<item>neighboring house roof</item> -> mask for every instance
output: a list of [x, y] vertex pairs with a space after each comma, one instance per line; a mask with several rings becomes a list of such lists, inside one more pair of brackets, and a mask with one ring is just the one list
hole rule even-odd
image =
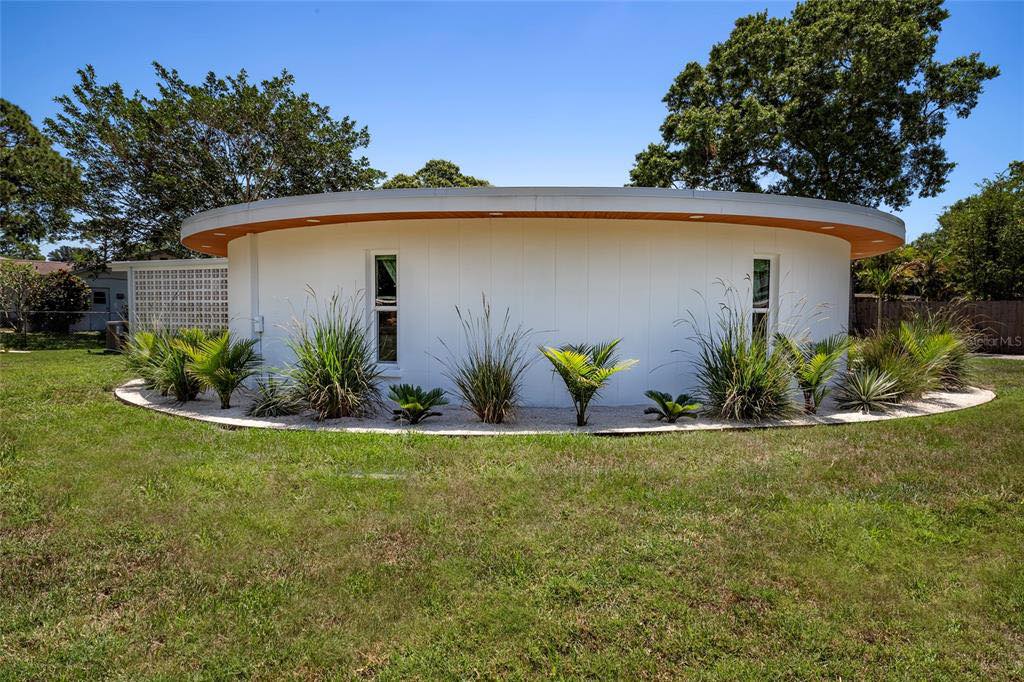
[[38, 274], [46, 274], [57, 271], [72, 271], [72, 264], [58, 261], [48, 261], [21, 259], [13, 259], [0, 257], [4, 260], [12, 260], [17, 263], [31, 265]]

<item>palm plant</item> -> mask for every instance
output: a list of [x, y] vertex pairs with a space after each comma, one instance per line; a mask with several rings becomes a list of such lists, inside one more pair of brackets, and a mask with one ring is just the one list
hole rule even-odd
[[697, 414], [701, 408], [701, 404], [693, 399], [689, 394], [683, 393], [674, 398], [668, 393], [652, 390], [645, 391], [645, 396], [656, 403], [656, 405], [645, 409], [644, 414], [656, 414], [658, 422], [663, 420], [669, 423], [675, 423], [681, 417], [697, 418]]
[[183, 349], [188, 357], [187, 371], [197, 378], [202, 387], [214, 390], [220, 398], [221, 409], [230, 409], [230, 399], [235, 390], [247, 379], [255, 374], [261, 359], [255, 349], [256, 339], [245, 339], [233, 342], [229, 331], [225, 331], [218, 335], [207, 338], [196, 346], [184, 344]]
[[486, 297], [482, 297], [483, 315], [475, 316], [456, 307], [456, 312], [462, 326], [466, 351], [464, 355], [458, 355], [441, 339], [442, 344], [448, 353], [448, 358], [440, 360], [445, 367], [445, 376], [452, 382], [464, 405], [485, 423], [500, 423], [514, 416], [515, 410], [519, 403], [523, 376], [534, 360], [527, 354], [526, 342], [532, 331], [521, 326], [512, 328], [508, 309], [500, 326], [492, 325], [491, 308]]
[[398, 408], [393, 410], [393, 420], [398, 421], [404, 419], [412, 426], [431, 416], [441, 416], [441, 412], [433, 411], [434, 407], [449, 404], [442, 389], [438, 388], [427, 391], [421, 387], [409, 384], [400, 384], [389, 387], [389, 398], [397, 404]]
[[555, 372], [562, 378], [575, 407], [577, 427], [587, 425], [587, 410], [591, 402], [614, 374], [628, 369], [637, 364], [636, 360], [619, 361], [614, 351], [622, 339], [615, 339], [611, 341], [595, 344], [567, 344], [557, 348], [541, 346], [540, 351], [552, 364]]
[[152, 388], [156, 387], [157, 372], [164, 359], [167, 348], [167, 341], [164, 335], [153, 331], [139, 330], [129, 335], [123, 348], [123, 356], [125, 365], [129, 372], [137, 375], [145, 381], [147, 387]]
[[308, 405], [317, 420], [373, 414], [382, 403], [379, 385], [382, 371], [377, 364], [372, 335], [355, 301], [343, 304], [335, 294], [324, 309], [316, 308], [306, 324], [297, 321], [287, 342], [295, 357], [294, 365], [287, 371], [297, 392]]
[[800, 343], [784, 334], [776, 334], [775, 343], [787, 354], [795, 378], [804, 398], [804, 411], [813, 415], [829, 392], [829, 383], [835, 375], [841, 360], [849, 345], [846, 334], [837, 334], [816, 342]]
[[273, 377], [265, 379], [258, 379], [253, 399], [247, 410], [248, 416], [261, 417], [274, 417], [298, 414], [303, 409], [303, 401], [291, 385]]
[[183, 403], [196, 399], [201, 391], [202, 386], [198, 378], [188, 370], [191, 353], [198, 350], [207, 339], [205, 332], [197, 328], [180, 329], [173, 337], [160, 335], [162, 350], [162, 361], [155, 371], [154, 378], [155, 387], [165, 394], [172, 393], [176, 400]]
[[908, 276], [908, 265], [904, 263], [886, 267], [875, 266], [866, 268], [859, 273], [859, 277], [864, 284], [875, 293], [877, 300], [876, 330], [882, 330], [882, 318], [883, 302], [888, 295], [904, 283]]
[[873, 411], [880, 411], [900, 403], [898, 380], [887, 372], [876, 368], [858, 367], [848, 372], [839, 387], [837, 393], [837, 404], [844, 409], [855, 409], [867, 414]]

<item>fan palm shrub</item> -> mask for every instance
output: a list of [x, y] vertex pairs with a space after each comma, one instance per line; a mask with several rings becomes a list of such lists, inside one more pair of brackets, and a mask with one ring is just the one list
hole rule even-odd
[[747, 321], [749, 317], [739, 306], [723, 304], [720, 308], [717, 325], [711, 325], [705, 330], [696, 327], [697, 362], [696, 377], [700, 388], [699, 397], [707, 413], [726, 419], [758, 421], [788, 417], [794, 411], [790, 389], [792, 371], [785, 351], [777, 345], [772, 347], [765, 335], [752, 334]]
[[840, 408], [845, 409], [858, 410], [866, 414], [884, 410], [899, 403], [900, 399], [898, 380], [884, 370], [871, 367], [858, 367], [847, 372], [837, 391], [836, 401]]
[[145, 330], [139, 330], [130, 334], [126, 340], [122, 351], [125, 367], [129, 372], [142, 378], [148, 388], [155, 388], [158, 369], [162, 363], [166, 354], [168, 341], [165, 335], [157, 332]]
[[696, 419], [702, 406], [688, 394], [683, 393], [673, 398], [672, 394], [653, 390], [645, 391], [645, 396], [657, 404], [645, 409], [644, 414], [657, 414], [657, 420], [669, 423], [676, 423], [680, 417], [688, 417]]
[[587, 425], [587, 410], [591, 402], [599, 393], [613, 375], [628, 369], [638, 363], [634, 359], [619, 361], [615, 351], [622, 339], [616, 339], [596, 344], [567, 344], [556, 348], [550, 347], [541, 347], [540, 351], [551, 363], [555, 371], [562, 379], [574, 405], [577, 425], [581, 427]]
[[295, 321], [287, 343], [295, 358], [288, 375], [298, 393], [319, 421], [343, 417], [372, 415], [382, 404], [380, 385], [382, 371], [377, 364], [372, 335], [355, 301], [342, 302], [335, 293], [324, 308], [316, 306], [306, 323]]
[[188, 357], [187, 371], [197, 378], [201, 386], [213, 390], [220, 397], [221, 409], [230, 409], [230, 397], [241, 384], [256, 372], [261, 360], [255, 349], [256, 339], [232, 340], [229, 330], [207, 338], [196, 346], [190, 345], [182, 346]]
[[427, 391], [419, 386], [408, 384], [400, 384], [389, 387], [389, 398], [397, 404], [398, 408], [393, 410], [393, 420], [398, 421], [403, 419], [411, 425], [415, 425], [432, 416], [440, 416], [442, 412], [434, 411], [433, 408], [448, 404], [442, 389], [438, 388]]
[[523, 377], [533, 361], [527, 350], [527, 341], [532, 332], [521, 325], [512, 328], [508, 309], [500, 325], [493, 324], [491, 306], [484, 295], [482, 299], [482, 314], [478, 315], [456, 308], [456, 312], [461, 324], [465, 349], [464, 354], [458, 354], [442, 339], [441, 343], [447, 352], [447, 358], [440, 360], [445, 367], [445, 377], [451, 381], [464, 405], [485, 423], [501, 423], [514, 417], [515, 411], [520, 402]]
[[197, 328], [183, 328], [172, 336], [161, 336], [163, 348], [162, 353], [162, 360], [156, 370], [154, 378], [155, 387], [165, 394], [171, 394], [179, 402], [188, 402], [197, 398], [202, 389], [201, 381], [189, 369], [191, 355], [199, 349], [207, 339], [206, 332]]
[[797, 384], [804, 397], [804, 412], [814, 415], [830, 390], [829, 385], [839, 368], [840, 363], [849, 345], [846, 334], [836, 334], [816, 342], [801, 343], [783, 334], [776, 334], [774, 343], [787, 354]]
[[303, 408], [303, 400], [287, 382], [272, 377], [258, 380], [252, 401], [247, 409], [247, 415], [255, 417], [274, 417], [298, 414]]

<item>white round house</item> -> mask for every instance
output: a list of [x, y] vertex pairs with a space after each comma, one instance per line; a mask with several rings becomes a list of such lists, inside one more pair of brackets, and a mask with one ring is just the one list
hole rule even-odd
[[[323, 300], [334, 294], [362, 302], [388, 382], [447, 387], [442, 359], [463, 342], [457, 309], [479, 312], [484, 295], [497, 315], [532, 329], [535, 346], [621, 339], [620, 357], [639, 360], [633, 370], [617, 375], [602, 396], [602, 405], [642, 404], [644, 390], [682, 391], [693, 387], [692, 330], [680, 320], [714, 321], [729, 285], [754, 326], [800, 330], [818, 339], [847, 327], [850, 293], [850, 260], [886, 252], [904, 243], [903, 221], [877, 210], [829, 201], [760, 194], [640, 188], [488, 188], [362, 191], [283, 198], [221, 208], [198, 214], [182, 225], [182, 243], [193, 250], [228, 258], [228, 308], [232, 334], [256, 337], [268, 365], [288, 363], [287, 327], [310, 306], [310, 290]], [[536, 406], [565, 405], [569, 398], [547, 362], [537, 361], [529, 370], [523, 386], [524, 403]]]

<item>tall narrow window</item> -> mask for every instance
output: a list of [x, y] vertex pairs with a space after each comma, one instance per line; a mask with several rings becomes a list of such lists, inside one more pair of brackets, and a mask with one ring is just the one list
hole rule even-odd
[[380, 362], [397, 363], [398, 312], [397, 255], [375, 255], [373, 265], [373, 280], [374, 284], [373, 313], [377, 344], [377, 360]]
[[763, 339], [767, 337], [770, 323], [771, 279], [771, 260], [766, 258], [755, 258], [753, 262], [753, 268], [752, 289], [753, 293], [752, 310], [752, 333], [754, 337]]

